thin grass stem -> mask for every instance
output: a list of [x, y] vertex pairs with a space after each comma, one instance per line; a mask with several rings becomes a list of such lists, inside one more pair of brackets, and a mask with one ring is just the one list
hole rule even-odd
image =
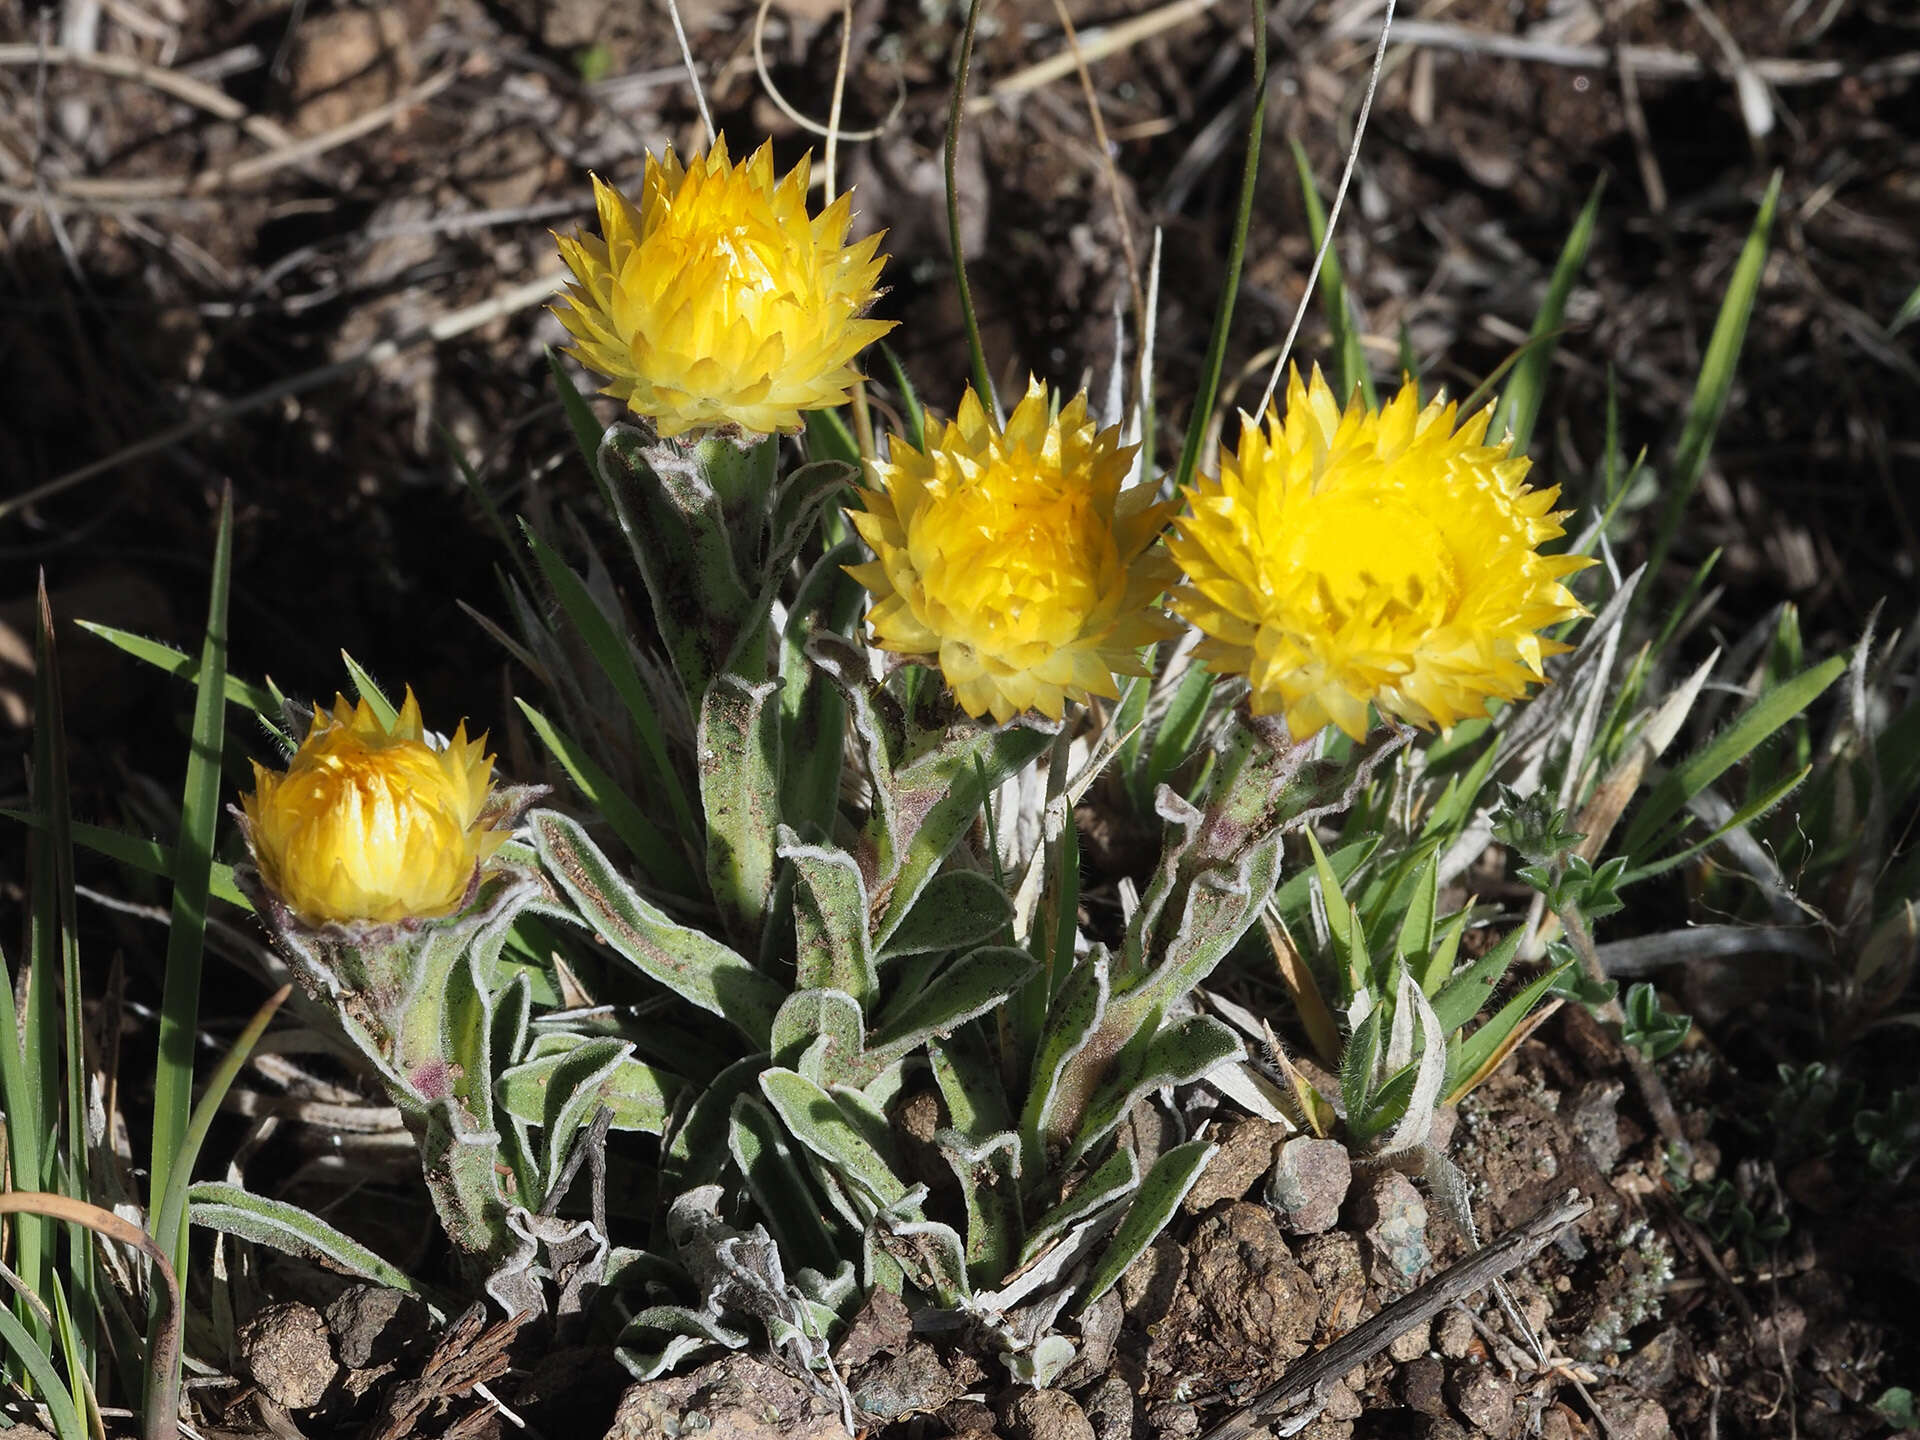
[[970, 0], [963, 31], [951, 99], [944, 155], [944, 172], [948, 226], [958, 297], [967, 339], [974, 389], [997, 418], [999, 408], [986, 360], [966, 268], [961, 229], [957, 183], [957, 152], [973, 49], [981, 9], [981, 0]]
[[1192, 480], [1219, 390], [1231, 323], [1244, 260], [1259, 169], [1267, 101], [1268, 25], [1266, 0], [1251, 0], [1254, 43], [1253, 106], [1232, 241], [1201, 380], [1188, 421], [1185, 439], [1175, 475], [1175, 495]]

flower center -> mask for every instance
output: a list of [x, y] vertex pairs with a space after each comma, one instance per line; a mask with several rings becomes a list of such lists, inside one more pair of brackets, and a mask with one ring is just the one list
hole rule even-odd
[[932, 603], [946, 612], [941, 630], [1003, 658], [1022, 645], [1038, 643], [1057, 648], [1079, 640], [1120, 574], [1119, 556], [1112, 535], [1084, 485], [1074, 484], [1023, 449], [1004, 462], [992, 464], [970, 480], [954, 474], [930, 487], [930, 502], [913, 519], [908, 550]]
[[1424, 628], [1439, 628], [1455, 614], [1462, 592], [1459, 565], [1444, 529], [1426, 511], [1399, 494], [1374, 491], [1320, 494], [1295, 507], [1292, 526], [1279, 547], [1280, 574], [1299, 577], [1293, 602], [1306, 604], [1318, 618], [1337, 630], [1358, 618], [1362, 623], [1417, 621]]

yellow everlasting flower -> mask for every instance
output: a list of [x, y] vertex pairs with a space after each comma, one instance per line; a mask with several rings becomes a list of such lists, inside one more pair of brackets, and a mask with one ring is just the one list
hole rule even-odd
[[1060, 719], [1065, 698], [1118, 697], [1114, 675], [1142, 673], [1137, 650], [1178, 630], [1155, 603], [1178, 574], [1155, 542], [1175, 506], [1154, 502], [1151, 484], [1122, 490], [1135, 448], [1121, 444], [1118, 426], [1097, 433], [1082, 393], [1050, 418], [1048, 390], [1034, 380], [1001, 431], [969, 388], [954, 419], [920, 452], [894, 436], [890, 459], [873, 465], [883, 489], [859, 492], [866, 509], [850, 517], [878, 558], [847, 571], [876, 597], [868, 618], [877, 644], [889, 651], [936, 660], [960, 705], [975, 718], [989, 712], [1002, 723], [1028, 707]]
[[860, 376], [851, 363], [862, 347], [893, 328], [892, 323], [860, 318], [878, 296], [874, 286], [886, 257], [876, 257], [880, 234], [845, 244], [852, 213], [850, 195], [844, 193], [816, 218], [807, 214], [810, 156], [776, 184], [770, 144], [735, 167], [721, 138], [707, 156], [684, 167], [669, 148], [661, 160], [649, 155], [637, 204], [594, 177], [601, 236], [555, 237], [576, 282], [568, 286], [569, 308], [554, 311], [577, 342], [566, 352], [608, 379], [604, 392], [653, 422], [663, 437], [723, 425], [764, 434], [801, 429], [803, 411], [839, 406]]
[[265, 885], [306, 922], [315, 924], [352, 921], [384, 922], [449, 914], [466, 898], [477, 869], [508, 837], [481, 819], [491, 793], [492, 757], [484, 754], [485, 737], [468, 742], [463, 721], [445, 749], [426, 743], [419, 706], [410, 689], [391, 729], [382, 724], [364, 698], [356, 710], [338, 696], [331, 712], [317, 705], [310, 731], [283, 774], [254, 763], [255, 792], [242, 798], [251, 850]]
[[1455, 430], [1457, 406], [1437, 398], [1423, 408], [1411, 383], [1377, 413], [1354, 397], [1344, 413], [1316, 366], [1309, 386], [1291, 374], [1284, 418], [1270, 411], [1266, 430], [1244, 415], [1238, 455], [1222, 455], [1222, 475], [1196, 483], [1169, 549], [1188, 577], [1172, 606], [1205, 635], [1196, 652], [1216, 671], [1247, 676], [1255, 714], [1283, 713], [1292, 737], [1304, 740], [1331, 722], [1356, 740], [1366, 733], [1368, 705], [1414, 725], [1446, 727], [1483, 711], [1488, 698], [1516, 699], [1542, 675], [1542, 658], [1569, 648], [1535, 632], [1586, 612], [1560, 580], [1593, 562], [1573, 555], [1541, 555], [1538, 547], [1564, 533], [1553, 504], [1559, 489], [1533, 490], [1522, 482], [1531, 462], [1509, 454], [1511, 441], [1486, 444], [1491, 405]]

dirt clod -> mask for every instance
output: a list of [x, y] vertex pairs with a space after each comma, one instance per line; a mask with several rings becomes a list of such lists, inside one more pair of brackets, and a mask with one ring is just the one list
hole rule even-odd
[[1058, 1389], [1020, 1391], [1005, 1410], [1006, 1432], [1013, 1440], [1096, 1440], [1094, 1429], [1085, 1413], [1071, 1396]]
[[257, 1312], [237, 1333], [241, 1365], [267, 1397], [285, 1410], [304, 1410], [318, 1405], [339, 1371], [323, 1317], [310, 1306], [296, 1301], [270, 1305]]
[[1180, 1286], [1186, 1263], [1186, 1250], [1171, 1237], [1162, 1236], [1135, 1260], [1123, 1274], [1118, 1286], [1128, 1318], [1141, 1329], [1148, 1329], [1168, 1314]]
[[1187, 1285], [1197, 1327], [1209, 1342], [1245, 1348], [1268, 1360], [1291, 1360], [1303, 1353], [1317, 1326], [1321, 1299], [1309, 1273], [1295, 1260], [1270, 1210], [1242, 1201], [1204, 1219], [1191, 1240]]
[[1368, 1292], [1362, 1253], [1358, 1239], [1345, 1231], [1331, 1231], [1304, 1239], [1299, 1246], [1299, 1258], [1320, 1293], [1321, 1306], [1317, 1324], [1317, 1337], [1323, 1342], [1350, 1328], [1361, 1318]]
[[1449, 1388], [1454, 1405], [1461, 1417], [1477, 1431], [1496, 1440], [1502, 1440], [1514, 1430], [1518, 1417], [1515, 1388], [1512, 1384], [1483, 1366], [1465, 1366], [1454, 1371]]
[[1200, 1425], [1198, 1412], [1194, 1406], [1176, 1401], [1152, 1406], [1145, 1417], [1157, 1440], [1185, 1440], [1198, 1433]]
[[911, 1318], [904, 1301], [896, 1292], [877, 1286], [853, 1317], [835, 1353], [836, 1362], [846, 1371], [857, 1369], [878, 1354], [899, 1354], [906, 1348], [911, 1336]]
[[1222, 1200], [1240, 1200], [1273, 1164], [1275, 1145], [1286, 1134], [1283, 1126], [1264, 1120], [1250, 1117], [1228, 1125], [1221, 1131], [1218, 1150], [1183, 1202], [1187, 1214], [1200, 1214]]
[[954, 1400], [937, 1413], [936, 1422], [945, 1427], [945, 1433], [952, 1436], [977, 1435], [994, 1436], [996, 1432], [996, 1421], [991, 1409], [981, 1401], [970, 1399]]
[[1668, 1417], [1663, 1407], [1649, 1397], [1623, 1387], [1610, 1387], [1596, 1392], [1594, 1401], [1606, 1419], [1607, 1431], [1612, 1440], [1667, 1440], [1671, 1433]]
[[1351, 1160], [1344, 1145], [1336, 1140], [1299, 1135], [1287, 1141], [1280, 1147], [1268, 1198], [1283, 1212], [1285, 1228], [1295, 1234], [1317, 1234], [1333, 1228], [1352, 1182]]
[[698, 1432], [744, 1440], [829, 1440], [845, 1436], [837, 1408], [783, 1371], [749, 1354], [730, 1354], [681, 1375], [632, 1386], [622, 1397], [606, 1440], [662, 1440]]
[[959, 1396], [965, 1388], [951, 1376], [931, 1347], [921, 1342], [910, 1342], [901, 1354], [884, 1361], [870, 1364], [851, 1385], [856, 1407], [879, 1420], [887, 1420], [937, 1410]]
[[1416, 1325], [1398, 1336], [1389, 1344], [1387, 1353], [1391, 1359], [1401, 1362], [1408, 1362], [1425, 1355], [1430, 1347], [1431, 1334], [1429, 1325]]

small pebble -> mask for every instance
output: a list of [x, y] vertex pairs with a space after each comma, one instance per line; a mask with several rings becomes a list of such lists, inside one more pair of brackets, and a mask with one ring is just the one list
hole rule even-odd
[[1424, 1324], [1415, 1326], [1395, 1338], [1388, 1347], [1388, 1354], [1395, 1361], [1408, 1362], [1427, 1354], [1431, 1341], [1431, 1324]]
[[1435, 1347], [1443, 1357], [1452, 1360], [1464, 1359], [1470, 1352], [1476, 1337], [1472, 1321], [1466, 1313], [1456, 1307], [1443, 1312], [1435, 1326]]

